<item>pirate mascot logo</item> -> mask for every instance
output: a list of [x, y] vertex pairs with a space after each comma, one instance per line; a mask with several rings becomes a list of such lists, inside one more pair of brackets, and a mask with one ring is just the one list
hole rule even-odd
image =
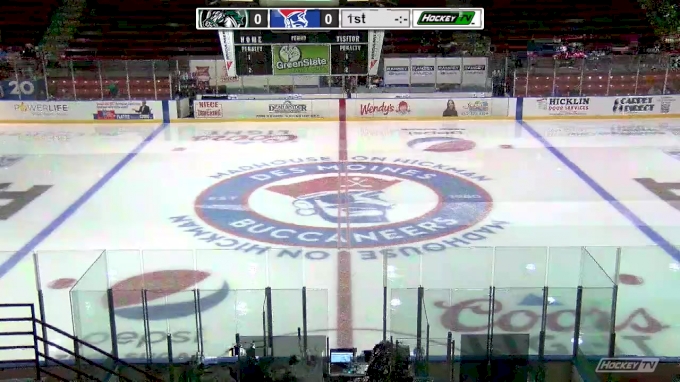
[[245, 27], [247, 18], [244, 11], [237, 10], [219, 9], [217, 10], [211, 10], [203, 11], [200, 15], [200, 26], [204, 28], [234, 28]]
[[[410, 165], [368, 162], [335, 163], [334, 162], [301, 164], [261, 169], [227, 178], [203, 191], [195, 201], [195, 212], [200, 221], [229, 238], [276, 245], [280, 247], [337, 248], [338, 242], [346, 242], [354, 248], [369, 248], [422, 242], [448, 236], [477, 225], [486, 218], [492, 207], [492, 199], [486, 191], [470, 179], [439, 171]], [[351, 230], [338, 231], [340, 224], [351, 226]]]
[[289, 185], [268, 187], [268, 190], [293, 198], [292, 205], [295, 209], [295, 213], [300, 216], [318, 216], [325, 221], [335, 224], [342, 222], [352, 224], [383, 223], [389, 222], [386, 216], [386, 212], [392, 208], [393, 204], [383, 199], [383, 191], [389, 187], [402, 182], [398, 180], [387, 180], [364, 176], [356, 176], [349, 178], [338, 190], [338, 176], [320, 178]]

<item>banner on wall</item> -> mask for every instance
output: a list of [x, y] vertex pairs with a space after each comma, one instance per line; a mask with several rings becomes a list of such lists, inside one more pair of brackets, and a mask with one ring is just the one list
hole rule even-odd
[[436, 70], [436, 84], [462, 84], [462, 58], [458, 57], [443, 57], [441, 58], [436, 58], [435, 66]]
[[385, 32], [381, 30], [370, 30], [368, 33], [368, 40], [369, 44], [368, 49], [368, 75], [374, 76], [378, 75], [379, 68], [379, 64], [381, 56], [383, 46], [384, 36]]
[[410, 85], [410, 58], [384, 58], [383, 62], [384, 82], [387, 85]]
[[227, 77], [236, 77], [235, 54], [234, 32], [230, 30], [219, 30], [218, 33], [225, 65], [227, 72]]
[[0, 82], [0, 100], [35, 100], [40, 93], [43, 93], [41, 98], [45, 99], [45, 90], [44, 81], [14, 80], [4, 80]]
[[462, 74], [462, 86], [468, 86], [485, 87], [487, 82], [488, 74], [488, 57], [463, 57], [462, 62], [463, 67]]
[[195, 76], [197, 81], [207, 83], [211, 86], [217, 86], [238, 83], [239, 81], [238, 77], [234, 76], [230, 76], [224, 61], [216, 60], [190, 60], [189, 63], [190, 69], [190, 73]]
[[435, 70], [436, 64], [436, 59], [433, 57], [429, 57], [427, 58], [412, 58], [410, 61], [411, 68], [410, 79], [410, 84], [436, 84], [436, 74]]
[[469, 87], [486, 87], [488, 75], [488, 57], [429, 57], [427, 58], [384, 58], [384, 81], [386, 85], [433, 84], [458, 84]]

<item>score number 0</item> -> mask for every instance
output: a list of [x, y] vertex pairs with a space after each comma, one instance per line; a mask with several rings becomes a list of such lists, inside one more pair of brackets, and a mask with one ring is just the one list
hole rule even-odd
[[320, 9], [320, 28], [331, 28], [336, 29], [340, 27], [339, 18], [339, 9]]

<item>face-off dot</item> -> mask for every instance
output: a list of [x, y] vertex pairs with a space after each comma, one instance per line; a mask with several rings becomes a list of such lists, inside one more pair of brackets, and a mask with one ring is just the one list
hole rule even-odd
[[628, 285], [640, 285], [644, 283], [644, 281], [641, 277], [630, 274], [620, 274], [619, 277], [619, 281], [621, 284]]
[[501, 145], [500, 144], [499, 148], [504, 149], [510, 149], [515, 148], [511, 145], [505, 144]]

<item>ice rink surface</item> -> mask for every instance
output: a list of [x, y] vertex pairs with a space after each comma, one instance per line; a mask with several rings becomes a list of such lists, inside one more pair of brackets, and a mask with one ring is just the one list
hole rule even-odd
[[[258, 335], [262, 332], [263, 287], [271, 286], [274, 334], [294, 334], [301, 323], [300, 287], [308, 287], [309, 333], [330, 334], [332, 344], [368, 349], [382, 338], [382, 287], [385, 279], [390, 290], [388, 328], [395, 338], [410, 338], [414, 335], [418, 286], [425, 287], [425, 307], [432, 338], [445, 338], [447, 333], [485, 333], [488, 286], [496, 285], [495, 332], [530, 333], [537, 352], [542, 287], [550, 286], [547, 355], [570, 355], [577, 284], [585, 285], [582, 344], [601, 351], [602, 324], [608, 317], [617, 248], [621, 248], [617, 321], [619, 354], [679, 356], [676, 289], [680, 279], [680, 120], [566, 121], [537, 122], [384, 122], [339, 124], [334, 122], [220, 124], [192, 123], [153, 127], [148, 125], [0, 125], [0, 291], [0, 303], [37, 302], [36, 282], [44, 288], [46, 321], [99, 345], [109, 344], [104, 289], [114, 287], [119, 353], [126, 358], [145, 356], [140, 288], [148, 289], [152, 351], [157, 358], [165, 352], [165, 332], [174, 333], [176, 354], [194, 354], [197, 347], [192, 288], [200, 289], [205, 356], [223, 356], [233, 334]], [[582, 246], [602, 265], [602, 271], [582, 253]], [[105, 249], [105, 261], [92, 265]]]

